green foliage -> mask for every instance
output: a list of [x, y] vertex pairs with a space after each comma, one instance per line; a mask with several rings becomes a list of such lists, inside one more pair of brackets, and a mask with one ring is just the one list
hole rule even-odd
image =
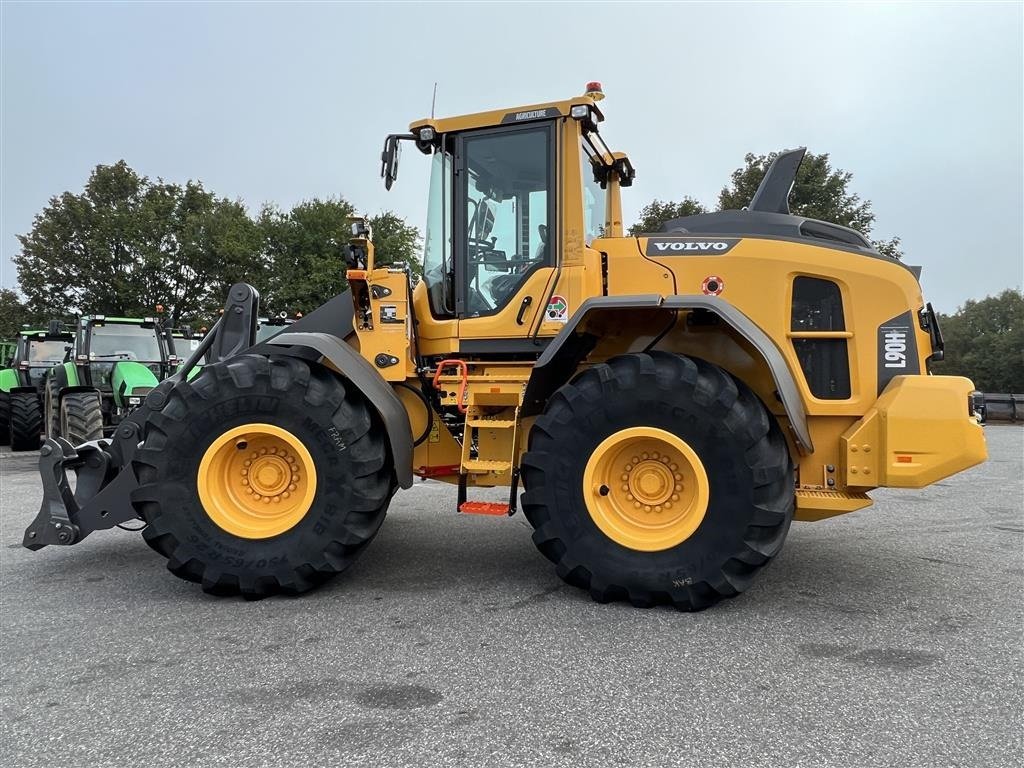
[[647, 233], [657, 232], [665, 222], [673, 219], [707, 212], [705, 207], [699, 202], [688, 196], [678, 202], [654, 200], [643, 208], [640, 212], [640, 220], [629, 228], [628, 235], [637, 236]]
[[980, 391], [996, 393], [1024, 393], [1024, 295], [1020, 291], [1008, 289], [996, 296], [991, 296], [979, 301], [969, 300], [952, 315], [940, 315], [939, 320], [945, 343], [945, 360], [934, 365], [937, 374], [967, 376]]
[[[808, 152], [801, 163], [789, 200], [793, 214], [847, 226], [869, 236], [875, 219], [870, 201], [864, 200], [848, 189], [853, 176], [851, 172], [831, 167], [828, 153], [816, 154]], [[779, 153], [775, 152], [766, 155], [746, 154], [743, 166], [731, 174], [731, 185], [722, 188], [719, 197], [719, 210], [737, 210], [749, 205], [768, 168]], [[881, 253], [898, 259], [903, 256], [899, 248], [899, 237], [886, 241], [875, 241], [875, 245]]]
[[26, 309], [16, 291], [5, 288], [0, 288], [0, 341], [11, 340], [20, 329], [23, 323], [31, 322]]
[[419, 230], [394, 213], [385, 211], [367, 220], [372, 228], [376, 266], [381, 266], [399, 263], [408, 264], [414, 276], [422, 277], [422, 265], [421, 261], [422, 245]]
[[353, 206], [342, 198], [323, 200], [315, 199], [301, 202], [286, 213], [271, 205], [264, 206], [257, 219], [267, 273], [263, 281], [251, 281], [260, 289], [263, 311], [308, 312], [346, 288], [343, 248], [350, 237], [350, 220], [354, 211]]
[[200, 317], [222, 301], [227, 285], [252, 273], [252, 258], [258, 247], [257, 231], [241, 203], [215, 197], [198, 182], [176, 185], [138, 175], [123, 160], [111, 166], [97, 165], [81, 194], [67, 192], [51, 199], [47, 207], [35, 217], [30, 233], [18, 237], [23, 249], [14, 258], [28, 310], [38, 316], [56, 317], [83, 312], [131, 315], [151, 313], [158, 302], [169, 308], [173, 323]]
[[[168, 308], [172, 323], [210, 324], [233, 282], [244, 280], [259, 288], [264, 313], [309, 311], [346, 288], [344, 250], [348, 242], [354, 207], [342, 198], [305, 200], [286, 211], [266, 204], [253, 220], [242, 202], [218, 198], [199, 182], [188, 181], [184, 186], [145, 178], [121, 161], [111, 166], [97, 165], [81, 194], [67, 192], [51, 199], [47, 207], [35, 217], [31, 232], [19, 237], [23, 249], [14, 257], [26, 306], [12, 304], [18, 295], [0, 296], [0, 323], [8, 303], [14, 312], [34, 318], [69, 317], [85, 311], [128, 316], [150, 314], [158, 302]], [[420, 232], [390, 211], [371, 218], [378, 265], [406, 262], [419, 275]]]

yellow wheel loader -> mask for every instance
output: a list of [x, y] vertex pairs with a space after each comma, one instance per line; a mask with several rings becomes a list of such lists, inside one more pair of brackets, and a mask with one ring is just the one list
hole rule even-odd
[[[431, 165], [423, 279], [413, 287], [408, 269], [376, 266], [371, 230], [358, 219], [344, 256], [349, 289], [266, 341], [255, 343], [258, 293], [245, 283], [232, 287], [222, 317], [175, 378], [161, 383], [111, 438], [77, 446], [51, 439], [42, 447], [43, 506], [23, 540], [30, 549], [77, 542], [93, 531], [141, 519], [147, 543], [167, 558], [169, 570], [213, 593], [253, 597], [306, 591], [348, 567], [377, 533], [393, 493], [421, 477], [451, 483], [459, 513], [510, 515], [521, 505], [535, 532], [532, 539], [565, 581], [589, 591], [593, 598], [698, 610], [746, 590], [753, 576], [780, 551], [792, 520], [817, 521], [866, 507], [873, 487], [919, 488], [977, 464], [987, 457], [983, 432], [972, 410], [968, 379], [929, 375], [929, 363], [942, 357], [942, 335], [913, 268], [879, 253], [855, 230], [790, 214], [787, 200], [803, 150], [780, 154], [747, 209], [686, 217], [639, 238], [624, 235], [620, 194], [636, 175], [626, 154], [609, 149], [601, 137], [600, 87], [591, 83], [585, 95], [561, 101], [418, 122], [385, 141], [381, 171], [388, 189], [397, 178], [400, 146], [413, 145]], [[472, 499], [475, 489], [508, 487], [507, 505]], [[188, 375], [201, 357], [208, 361], [191, 380]]]

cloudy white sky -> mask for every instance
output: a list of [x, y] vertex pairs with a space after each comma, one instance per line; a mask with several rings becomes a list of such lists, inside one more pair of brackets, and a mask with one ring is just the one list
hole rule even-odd
[[299, 4], [2, 3], [2, 174], [0, 224], [0, 285], [14, 286], [17, 239], [54, 193], [81, 189], [94, 165], [124, 159], [140, 173], [175, 181], [197, 178], [220, 195], [244, 200], [253, 210], [267, 200], [286, 206], [313, 196], [343, 195], [369, 214], [391, 208], [422, 229], [425, 218], [427, 158], [406, 153], [398, 186], [386, 194], [377, 175], [382, 137], [429, 113], [432, 85], [438, 81], [438, 116], [562, 98], [579, 93], [588, 80], [602, 80], [607, 94], [603, 132], [613, 147], [630, 152], [639, 175], [624, 204], [628, 220], [651, 198], [676, 199], [689, 194], [710, 204], [745, 154], [805, 145], [854, 173], [853, 190], [874, 203], [877, 237], [901, 236], [909, 263], [922, 264], [925, 294], [946, 313], [965, 300], [1022, 285], [1024, 238], [1024, 63], [1022, 3], [958, 4], [632, 3]]

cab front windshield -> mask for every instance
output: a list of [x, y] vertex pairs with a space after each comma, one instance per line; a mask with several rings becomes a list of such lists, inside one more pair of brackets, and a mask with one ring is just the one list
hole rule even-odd
[[109, 324], [93, 326], [89, 347], [89, 360], [100, 362], [116, 362], [120, 360], [127, 360], [145, 362], [161, 362], [160, 348], [155, 327], [146, 327], [126, 325]]
[[64, 360], [67, 344], [61, 340], [42, 340], [38, 341], [30, 341], [28, 348], [28, 361], [30, 364], [41, 363], [58, 363]]

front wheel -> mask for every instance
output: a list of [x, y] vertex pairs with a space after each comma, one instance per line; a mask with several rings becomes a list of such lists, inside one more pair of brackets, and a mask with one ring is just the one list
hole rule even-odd
[[59, 411], [59, 425], [60, 435], [74, 445], [103, 438], [103, 415], [99, 393], [86, 391], [68, 392], [60, 400]]
[[308, 590], [350, 566], [378, 531], [396, 486], [384, 428], [356, 387], [326, 370], [297, 359], [243, 355], [203, 369], [192, 382], [180, 382], [165, 395], [157, 390], [147, 404], [157, 407], [145, 423], [143, 443], [132, 462], [140, 484], [132, 499], [141, 518], [148, 524], [143, 536], [150, 546], [168, 558], [168, 569], [184, 579], [200, 583], [207, 592], [258, 598], [279, 592], [297, 594]]
[[774, 418], [748, 388], [721, 369], [698, 359], [658, 352], [625, 355], [589, 369], [556, 392], [530, 432], [529, 449], [523, 460], [524, 512], [536, 530], [532, 538], [542, 553], [556, 564], [558, 574], [568, 582], [588, 590], [596, 601], [623, 599], [643, 607], [667, 602], [682, 610], [699, 610], [746, 590], [753, 576], [780, 551], [795, 511], [794, 473], [788, 448]]

